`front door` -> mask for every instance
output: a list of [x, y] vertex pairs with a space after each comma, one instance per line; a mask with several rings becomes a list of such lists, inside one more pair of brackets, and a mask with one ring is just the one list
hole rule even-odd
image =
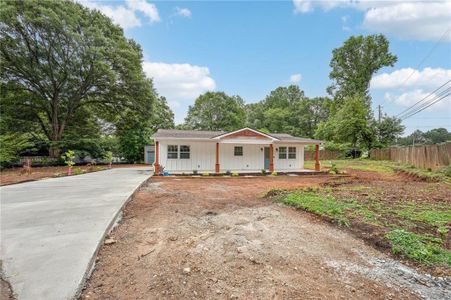
[[270, 162], [269, 147], [265, 147], [264, 150], [264, 166], [265, 170], [269, 170]]

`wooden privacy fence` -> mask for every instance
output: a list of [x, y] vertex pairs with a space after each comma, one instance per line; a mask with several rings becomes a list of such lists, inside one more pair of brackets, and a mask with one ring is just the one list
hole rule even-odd
[[[339, 159], [344, 157], [344, 152], [342, 151], [321, 150], [320, 150], [319, 155], [320, 160], [335, 159]], [[304, 154], [304, 160], [308, 161], [309, 160], [315, 160], [315, 151], [305, 151]]]
[[370, 153], [370, 158], [377, 160], [390, 160], [412, 165], [418, 168], [431, 169], [437, 169], [441, 167], [448, 166], [451, 164], [451, 143], [445, 143], [447, 144], [426, 145], [420, 146], [398, 147], [394, 147], [383, 149], [373, 149]]

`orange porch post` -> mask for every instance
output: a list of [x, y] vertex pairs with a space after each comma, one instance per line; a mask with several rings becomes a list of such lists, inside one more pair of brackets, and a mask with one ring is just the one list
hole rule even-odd
[[272, 173], [274, 171], [273, 156], [273, 144], [270, 144], [269, 151], [269, 171]]
[[159, 163], [159, 143], [157, 140], [155, 143], [155, 156], [154, 171], [155, 175], [159, 175], [160, 168]]
[[319, 154], [319, 145], [317, 145], [319, 144], [315, 145], [315, 169], [316, 171], [320, 171], [320, 167]]
[[216, 158], [215, 171], [218, 175], [220, 173], [220, 169], [219, 156], [219, 143], [216, 143]]

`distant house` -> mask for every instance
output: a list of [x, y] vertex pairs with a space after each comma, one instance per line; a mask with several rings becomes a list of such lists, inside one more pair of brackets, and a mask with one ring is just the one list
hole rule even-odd
[[170, 173], [191, 173], [195, 171], [199, 172], [220, 173], [232, 172], [247, 173], [259, 172], [263, 170], [281, 172], [299, 172], [304, 170], [304, 147], [311, 144], [316, 145], [317, 155], [316, 170], [319, 170], [318, 147], [323, 141], [296, 137], [286, 134], [269, 134], [248, 128], [244, 128], [232, 132], [212, 131], [178, 130], [159, 129], [152, 137], [155, 141], [154, 158], [155, 171], [157, 175], [162, 168]]

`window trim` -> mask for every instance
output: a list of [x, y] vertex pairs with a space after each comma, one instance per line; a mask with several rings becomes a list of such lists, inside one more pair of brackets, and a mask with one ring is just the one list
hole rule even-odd
[[[243, 157], [244, 155], [244, 150], [243, 146], [234, 146], [234, 156], [236, 156]], [[241, 149], [241, 153], [240, 153], [236, 151], [239, 147]]]
[[[180, 145], [179, 148], [179, 159], [190, 159], [190, 145]], [[187, 147], [188, 149], [188, 151], [182, 151], [182, 147]], [[188, 154], [188, 157], [182, 157], [182, 154]]]
[[[177, 159], [179, 158], [178, 154], [179, 146], [177, 145], [167, 145], [167, 159]], [[169, 148], [171, 147], [176, 147], [176, 150], [174, 151], [170, 151]], [[174, 154], [175, 152], [175, 157], [170, 157], [170, 154]]]
[[[296, 159], [297, 155], [297, 150], [295, 146], [290, 146], [292, 147], [288, 147], [287, 155], [288, 159]], [[290, 149], [294, 149], [294, 152], [290, 151]], [[293, 155], [294, 153], [294, 157], [290, 157], [290, 155]]]
[[[278, 159], [287, 159], [288, 155], [288, 150], [286, 146], [283, 146], [278, 148], [279, 156], [278, 154]], [[284, 153], [282, 153], [282, 150], [283, 149], [285, 150]], [[282, 154], [285, 154], [284, 155], [284, 157], [282, 157]]]

